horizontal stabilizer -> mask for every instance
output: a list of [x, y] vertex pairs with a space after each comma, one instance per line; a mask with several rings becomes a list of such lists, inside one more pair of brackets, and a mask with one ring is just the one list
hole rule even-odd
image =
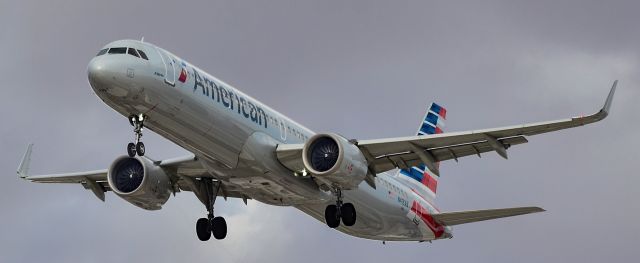
[[449, 226], [462, 224], [481, 221], [514, 216], [546, 211], [544, 209], [537, 207], [519, 207], [517, 208], [494, 209], [484, 210], [453, 212], [436, 214], [432, 215], [435, 221], [443, 225]]

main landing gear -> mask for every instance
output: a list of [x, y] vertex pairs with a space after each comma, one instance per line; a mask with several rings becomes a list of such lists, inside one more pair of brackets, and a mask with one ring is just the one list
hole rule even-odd
[[337, 198], [335, 205], [328, 205], [325, 210], [325, 220], [327, 225], [331, 228], [337, 228], [340, 224], [340, 220], [346, 226], [353, 226], [356, 221], [356, 212], [355, 208], [352, 203], [343, 203], [342, 198], [342, 194], [340, 189], [335, 189], [334, 192]]
[[133, 157], [137, 154], [139, 156], [144, 156], [145, 152], [145, 146], [141, 139], [142, 135], [142, 131], [144, 127], [144, 121], [145, 117], [142, 113], [138, 115], [133, 115], [129, 116], [129, 121], [132, 126], [134, 126], [135, 139], [135, 143], [129, 143], [127, 146], [127, 150], [128, 156]]
[[225, 238], [227, 234], [227, 227], [226, 220], [222, 217], [215, 217], [213, 212], [216, 198], [221, 185], [220, 182], [214, 182], [211, 180], [203, 180], [202, 183], [205, 184], [206, 188], [205, 192], [208, 197], [208, 199], [204, 202], [207, 208], [208, 214], [207, 218], [201, 218], [197, 220], [196, 225], [196, 232], [198, 237], [200, 241], [205, 241], [209, 240], [212, 234], [216, 239], [220, 240]]

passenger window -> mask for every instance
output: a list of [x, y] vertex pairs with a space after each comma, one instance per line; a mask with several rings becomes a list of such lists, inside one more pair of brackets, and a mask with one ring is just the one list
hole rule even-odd
[[146, 54], [141, 50], [137, 50], [140, 55], [140, 57], [146, 60], [148, 60], [148, 58]]
[[113, 48], [109, 49], [108, 53], [111, 54], [125, 54], [127, 49], [126, 47], [116, 47], [118, 48]]
[[108, 49], [109, 48], [105, 48], [105, 49], [100, 50], [96, 56], [100, 56], [106, 53], [107, 53]]
[[140, 57], [137, 52], [136, 49], [130, 48], [128, 48], [128, 54], [132, 55], [136, 57]]

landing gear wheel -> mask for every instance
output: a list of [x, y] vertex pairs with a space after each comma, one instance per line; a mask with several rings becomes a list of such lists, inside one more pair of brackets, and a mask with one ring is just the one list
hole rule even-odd
[[141, 140], [142, 136], [142, 131], [144, 127], [144, 121], [146, 117], [142, 114], [137, 115], [130, 115], [128, 119], [131, 125], [134, 126], [134, 130], [135, 138], [134, 143], [129, 143], [127, 147], [127, 153], [130, 157], [134, 157], [137, 153], [138, 156], [144, 156], [145, 152], [145, 147]]
[[[202, 218], [198, 220], [198, 224], [207, 225], [208, 232], [207, 236], [201, 237], [200, 230], [198, 230], [198, 237], [202, 240], [208, 240], [212, 234], [218, 240], [226, 238], [227, 232], [227, 225], [225, 219], [222, 217], [214, 217], [214, 208], [215, 202], [222, 185], [221, 181], [215, 181], [210, 178], [203, 178], [195, 185], [203, 191], [195, 192], [195, 193], [205, 206], [208, 213], [207, 218]], [[197, 229], [204, 228], [197, 225]], [[206, 239], [202, 238], [206, 237]]]
[[227, 227], [226, 220], [222, 217], [216, 217], [211, 220], [211, 223], [213, 235], [216, 239], [220, 240], [225, 238], [227, 234]]
[[135, 150], [138, 156], [144, 156], [145, 152], [145, 146], [143, 142], [138, 142], [135, 146]]
[[340, 216], [338, 212], [338, 209], [336, 205], [328, 205], [325, 210], [325, 220], [327, 225], [331, 228], [337, 228], [340, 224]]
[[206, 218], [199, 218], [196, 224], [196, 230], [199, 240], [203, 241], [207, 241], [210, 239], [211, 235], [211, 226], [208, 219]]
[[127, 152], [129, 157], [134, 157], [136, 154], [136, 145], [133, 143], [129, 143], [127, 146]]
[[352, 203], [346, 203], [342, 205], [340, 209], [341, 213], [342, 221], [346, 226], [352, 226], [355, 224], [356, 220], [356, 212], [355, 208]]

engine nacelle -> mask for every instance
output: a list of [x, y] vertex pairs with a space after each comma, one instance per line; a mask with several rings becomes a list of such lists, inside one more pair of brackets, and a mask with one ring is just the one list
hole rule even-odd
[[345, 190], [353, 189], [364, 180], [368, 170], [366, 159], [358, 147], [343, 137], [336, 134], [317, 134], [308, 140], [303, 149], [303, 162], [307, 171], [314, 175], [316, 179], [329, 186], [337, 186]]
[[134, 205], [147, 210], [159, 210], [164, 203], [168, 200], [172, 191], [172, 187], [169, 177], [162, 168], [156, 165], [146, 157], [133, 157], [123, 156], [118, 158], [113, 162], [108, 171], [108, 183], [111, 189], [115, 194]]

